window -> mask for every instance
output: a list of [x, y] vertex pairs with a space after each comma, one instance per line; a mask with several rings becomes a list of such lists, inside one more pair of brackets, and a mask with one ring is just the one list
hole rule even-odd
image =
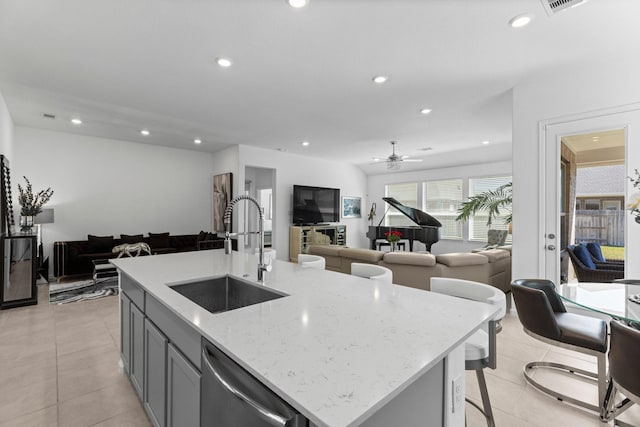
[[[509, 214], [508, 210], [502, 209], [498, 217], [494, 218], [490, 227], [487, 226], [488, 214], [485, 212], [479, 212], [469, 220], [469, 240], [483, 241], [486, 242], [488, 229], [507, 229], [508, 227], [504, 220]], [[471, 196], [488, 191], [496, 190], [499, 187], [512, 181], [512, 176], [503, 176], [501, 177], [493, 177], [473, 178], [469, 180], [469, 195]], [[508, 241], [512, 238], [509, 234]]]
[[598, 199], [586, 199], [585, 202], [585, 209], [588, 210], [600, 210], [600, 200]]
[[462, 179], [450, 179], [446, 180], [424, 182], [423, 190], [423, 208], [422, 210], [439, 220], [442, 223], [441, 234], [442, 239], [462, 239], [462, 222], [454, 221], [458, 214], [457, 210], [462, 203], [463, 185]]
[[619, 200], [603, 200], [602, 203], [602, 209], [605, 210], [620, 210], [621, 208], [621, 201]]
[[[390, 184], [385, 186], [385, 193], [387, 197], [392, 197], [402, 204], [409, 207], [418, 208], [418, 202], [417, 198], [418, 194], [418, 182], [412, 182], [414, 183]], [[416, 224], [403, 214], [391, 206], [385, 217], [385, 226], [415, 226]], [[385, 204], [385, 210], [388, 205]]]

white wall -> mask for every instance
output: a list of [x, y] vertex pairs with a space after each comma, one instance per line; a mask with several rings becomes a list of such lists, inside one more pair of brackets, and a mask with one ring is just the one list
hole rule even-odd
[[[212, 154], [116, 140], [84, 136], [17, 126], [15, 130], [14, 157], [12, 165], [13, 190], [17, 194], [17, 182], [24, 183], [22, 175], [29, 177], [35, 192], [50, 186], [55, 192], [48, 206], [55, 209], [55, 223], [42, 226], [45, 253], [50, 255], [53, 241], [84, 240], [88, 234], [109, 235], [169, 232], [173, 234], [194, 234], [202, 230], [210, 230], [212, 225]], [[14, 210], [18, 215], [17, 195], [14, 195]]]
[[[382, 199], [385, 195], [385, 185], [390, 184], [410, 182], [420, 182], [428, 180], [433, 180], [457, 178], [467, 179], [473, 177], [504, 175], [512, 175], [511, 161], [503, 161], [499, 162], [479, 164], [415, 171], [368, 176], [368, 204], [363, 206], [363, 210], [367, 215], [372, 201], [377, 203], [377, 215], [374, 221], [374, 226], [381, 220], [386, 205]], [[454, 252], [466, 252], [483, 245], [478, 242], [470, 242], [466, 240], [442, 240], [432, 246], [432, 253], [439, 254]], [[424, 250], [425, 246], [419, 242], [414, 242], [414, 250]]]
[[[239, 146], [235, 145], [228, 148], [213, 153], [212, 158], [212, 170], [210, 180], [210, 187], [209, 192], [211, 195], [211, 207], [213, 203], [213, 176], [220, 174], [232, 173], [232, 197], [238, 196], [244, 187], [239, 183], [244, 182], [244, 180], [240, 181], [239, 172]], [[211, 210], [210, 224], [207, 230], [213, 230], [213, 206]], [[237, 212], [234, 211], [233, 224], [237, 224]], [[236, 232], [238, 231], [235, 226], [232, 231]]]
[[[366, 201], [366, 176], [362, 170], [352, 165], [291, 154], [241, 145], [238, 149], [238, 166], [234, 173], [234, 196], [239, 194], [238, 189], [243, 189], [245, 166], [276, 169], [276, 185], [274, 189], [274, 211], [273, 232], [275, 239], [272, 246], [276, 249], [278, 259], [289, 260], [289, 229], [292, 219], [292, 189], [294, 184], [340, 188], [343, 196], [363, 197], [363, 208]], [[366, 217], [358, 219], [341, 219], [339, 223], [347, 225], [347, 244], [352, 247], [367, 247], [366, 230]], [[228, 166], [231, 162], [223, 163], [215, 167], [214, 173], [222, 173], [221, 166]], [[239, 224], [235, 217], [234, 224]]]
[[13, 143], [14, 125], [2, 94], [0, 92], [0, 154], [3, 154], [10, 162], [13, 158]]
[[[554, 73], [538, 74], [536, 78], [518, 85], [514, 88], [513, 117], [513, 218], [513, 235], [516, 240], [513, 250], [513, 278], [539, 277], [538, 267], [542, 253], [538, 238], [545, 232], [539, 228], [540, 212], [538, 200], [540, 178], [539, 165], [539, 138], [538, 125], [540, 121], [633, 103], [640, 102], [640, 57], [631, 54], [628, 60], [615, 62], [602, 60], [594, 61], [575, 68], [565, 68]], [[629, 233], [626, 241], [628, 253], [640, 256], [640, 226], [627, 221]], [[631, 172], [635, 168], [640, 168], [640, 140], [632, 140], [628, 142], [627, 171]]]

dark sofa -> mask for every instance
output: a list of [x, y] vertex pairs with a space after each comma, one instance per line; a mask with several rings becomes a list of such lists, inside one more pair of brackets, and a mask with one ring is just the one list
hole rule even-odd
[[[198, 234], [188, 235], [170, 235], [170, 233], [151, 233], [147, 236], [139, 235], [127, 235], [121, 234], [119, 239], [112, 236], [97, 236], [89, 235], [86, 241], [73, 241], [55, 242], [53, 247], [54, 267], [54, 276], [59, 279], [67, 276], [88, 275], [93, 273], [93, 260], [116, 258], [118, 254], [112, 252], [113, 247], [126, 243], [134, 243], [143, 242], [149, 244], [152, 254], [162, 254], [192, 251], [203, 249], [213, 249], [224, 248], [224, 238], [202, 231]], [[234, 249], [237, 249], [237, 241], [233, 240]]]

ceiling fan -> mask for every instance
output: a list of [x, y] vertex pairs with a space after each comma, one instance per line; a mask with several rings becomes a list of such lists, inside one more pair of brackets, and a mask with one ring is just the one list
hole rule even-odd
[[412, 159], [408, 156], [396, 154], [395, 149], [397, 142], [395, 141], [390, 141], [392, 148], [392, 154], [387, 157], [383, 159], [379, 158], [374, 158], [375, 162], [380, 162], [384, 161], [387, 165], [387, 169], [394, 170], [399, 170], [400, 168], [401, 162], [422, 162], [422, 159]]

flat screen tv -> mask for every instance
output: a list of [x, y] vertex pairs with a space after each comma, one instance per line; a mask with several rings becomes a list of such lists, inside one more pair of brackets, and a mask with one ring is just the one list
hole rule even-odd
[[293, 224], [300, 225], [326, 223], [339, 221], [340, 189], [307, 186], [293, 185]]

